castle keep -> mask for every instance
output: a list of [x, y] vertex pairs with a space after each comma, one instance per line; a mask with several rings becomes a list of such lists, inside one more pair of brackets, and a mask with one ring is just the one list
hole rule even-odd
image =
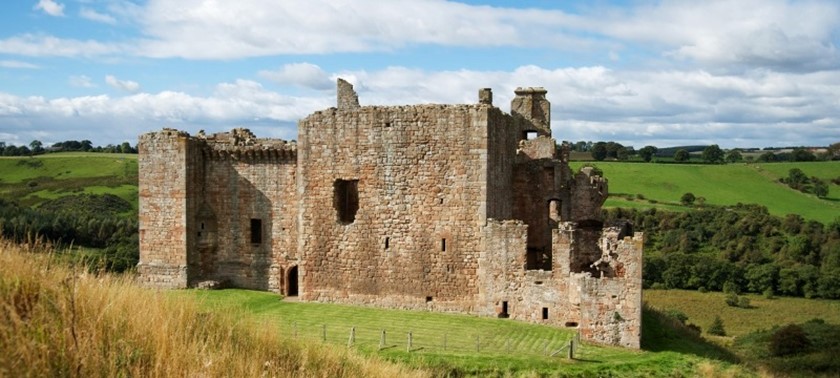
[[579, 328], [584, 340], [638, 348], [641, 334], [642, 233], [633, 234], [628, 225], [604, 227], [599, 210], [607, 196], [607, 181], [586, 167], [574, 173], [568, 165], [568, 149], [551, 139], [550, 108], [544, 88], [517, 88], [510, 115], [493, 106], [491, 89], [480, 89], [476, 105], [361, 106], [351, 84], [339, 79], [337, 107], [319, 111], [298, 122], [298, 142], [258, 138], [245, 129], [196, 137], [170, 128], [140, 136], [140, 278], [146, 285], [164, 288], [186, 288], [219, 281], [237, 287], [274, 291], [306, 301], [326, 301], [396, 308], [459, 312]]

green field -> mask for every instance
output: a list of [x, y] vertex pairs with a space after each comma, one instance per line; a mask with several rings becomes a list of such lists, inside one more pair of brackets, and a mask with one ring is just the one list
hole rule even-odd
[[[667, 350], [650, 352], [586, 344], [580, 345], [574, 360], [566, 359], [568, 341], [575, 337], [575, 332], [567, 329], [531, 324], [512, 320], [418, 311], [390, 310], [332, 304], [283, 301], [277, 294], [243, 290], [228, 289], [219, 291], [189, 291], [173, 292], [174, 296], [186, 296], [199, 299], [207, 309], [224, 312], [243, 311], [242, 321], [265, 327], [276, 327], [287, 337], [347, 347], [353, 331], [352, 348], [369, 355], [375, 355], [414, 366], [478, 376], [530, 373], [555, 375], [620, 376], [672, 376], [689, 375], [701, 365], [716, 371], [732, 370], [741, 371], [738, 367], [722, 361]], [[407, 351], [409, 331], [412, 339], [411, 352]], [[384, 348], [379, 349], [383, 330], [385, 334]]]
[[[800, 168], [806, 175], [819, 177], [827, 181], [840, 175], [840, 161], [827, 162], [711, 165], [596, 162], [596, 166], [602, 170], [609, 181], [610, 196], [605, 206], [614, 207], [654, 207], [678, 211], [680, 198], [684, 193], [691, 192], [696, 196], [705, 198], [707, 204], [725, 206], [740, 203], [753, 203], [766, 206], [773, 215], [799, 214], [806, 218], [828, 223], [834, 220], [840, 213], [840, 185], [830, 184], [828, 197], [823, 199], [796, 191], [778, 182], [779, 178], [786, 177], [789, 170], [795, 167]], [[628, 200], [627, 195], [636, 196], [641, 193], [645, 199]], [[572, 162], [573, 169], [589, 163]]]
[[783, 297], [768, 299], [759, 295], [743, 295], [750, 299], [751, 308], [729, 307], [725, 302], [725, 294], [718, 292], [701, 293], [697, 291], [677, 290], [656, 290], [646, 289], [644, 293], [644, 300], [653, 307], [661, 310], [676, 309], [684, 312], [689, 317], [688, 322], [698, 325], [705, 331], [712, 322], [715, 316], [720, 316], [724, 321], [726, 331], [729, 336], [742, 336], [752, 332], [790, 323], [802, 323], [815, 318], [821, 318], [828, 323], [840, 325], [840, 301]]
[[137, 154], [116, 154], [69, 152], [67, 153], [54, 153], [29, 157], [0, 157], [0, 197], [18, 200], [24, 205], [35, 206], [45, 201], [68, 195], [83, 194], [101, 194], [108, 193], [116, 195], [126, 200], [137, 208]]

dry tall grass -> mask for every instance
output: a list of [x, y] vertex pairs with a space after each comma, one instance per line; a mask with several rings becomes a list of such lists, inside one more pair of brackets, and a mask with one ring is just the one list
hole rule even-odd
[[165, 377], [241, 377], [305, 376], [324, 377], [359, 376], [371, 377], [424, 376], [428, 374], [374, 359], [365, 358], [339, 347], [316, 344], [302, 344], [281, 338], [267, 327], [255, 329], [237, 321], [236, 314], [203, 314], [193, 301], [175, 300], [164, 292], [141, 289], [134, 286], [129, 278], [90, 274], [59, 263], [40, 247], [25, 248], [0, 240], [0, 377], [52, 376], [80, 377], [115, 377], [120, 376]]

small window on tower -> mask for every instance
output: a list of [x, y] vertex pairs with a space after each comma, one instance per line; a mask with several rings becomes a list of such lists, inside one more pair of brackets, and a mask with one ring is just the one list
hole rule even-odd
[[262, 223], [261, 219], [251, 219], [250, 224], [250, 240], [252, 244], [258, 244], [262, 243]]

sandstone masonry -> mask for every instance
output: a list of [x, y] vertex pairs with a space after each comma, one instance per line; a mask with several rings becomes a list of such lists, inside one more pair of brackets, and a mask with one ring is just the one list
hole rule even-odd
[[299, 122], [298, 143], [258, 138], [245, 128], [206, 136], [168, 129], [140, 136], [140, 280], [151, 287], [172, 288], [224, 285], [274, 291], [306, 301], [327, 301], [386, 307], [460, 312], [578, 328], [585, 340], [636, 348], [640, 347], [643, 234], [631, 232], [629, 224], [603, 226], [599, 210], [607, 196], [607, 181], [587, 168], [573, 173], [569, 166], [567, 145], [557, 149], [550, 128], [550, 106], [544, 88], [517, 88], [510, 115], [493, 106], [491, 89], [480, 89], [478, 104], [464, 105], [361, 106], [351, 84], [339, 79], [337, 107], [316, 112]]

